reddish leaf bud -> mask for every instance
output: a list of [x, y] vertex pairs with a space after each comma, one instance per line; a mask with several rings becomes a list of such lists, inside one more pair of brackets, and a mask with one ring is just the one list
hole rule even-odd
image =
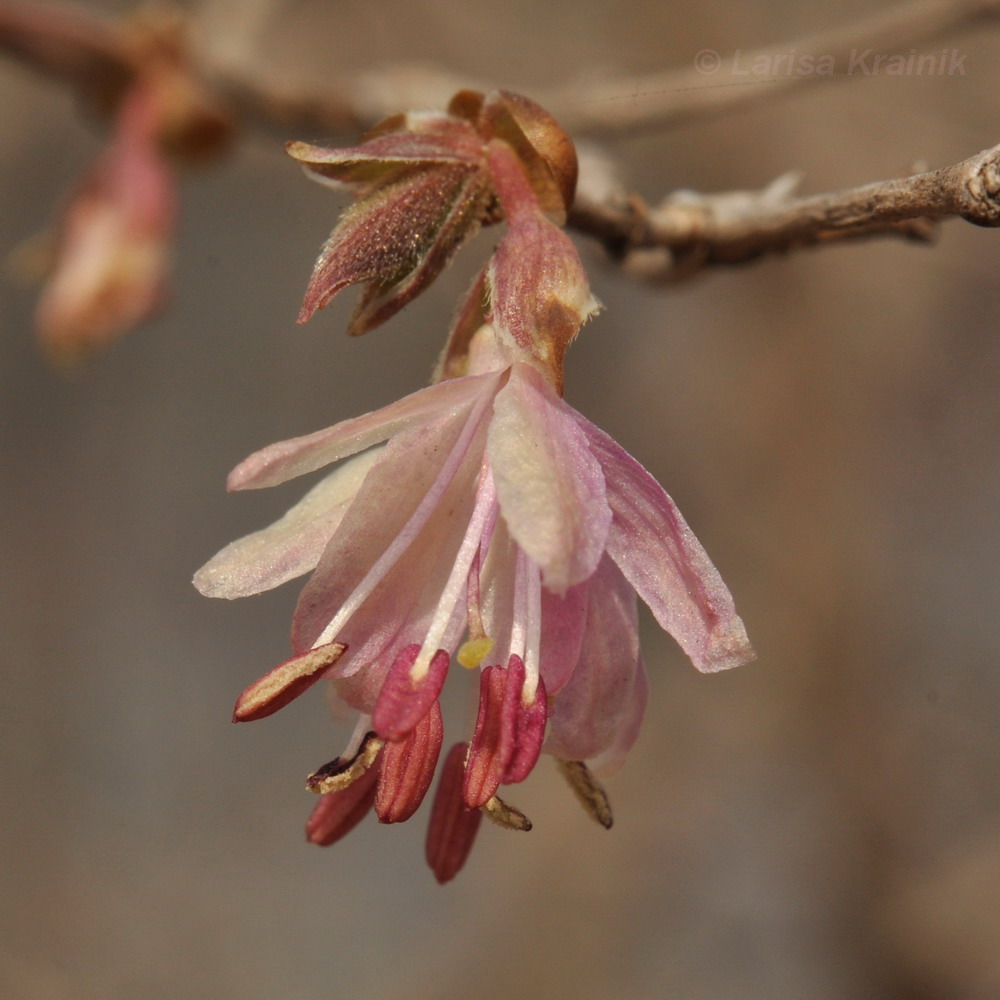
[[481, 114], [481, 127], [484, 137], [501, 139], [515, 151], [529, 179], [542, 210], [559, 224], [564, 224], [575, 194], [578, 171], [578, 163], [574, 144], [566, 132], [551, 115], [535, 102], [521, 95], [501, 90], [489, 95], [485, 100]]

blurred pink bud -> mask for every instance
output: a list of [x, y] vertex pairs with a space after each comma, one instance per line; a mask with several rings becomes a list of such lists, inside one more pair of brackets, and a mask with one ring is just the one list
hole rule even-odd
[[75, 364], [153, 315], [164, 301], [170, 244], [176, 219], [175, 177], [158, 148], [155, 106], [146, 87], [138, 85], [121, 101], [112, 140], [70, 201], [59, 224], [53, 269], [39, 303], [36, 318], [41, 343], [53, 361]]

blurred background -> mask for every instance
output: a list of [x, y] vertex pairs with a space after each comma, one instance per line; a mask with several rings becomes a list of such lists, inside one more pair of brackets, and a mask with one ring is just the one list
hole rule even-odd
[[[454, 883], [441, 889], [422, 862], [427, 806], [406, 826], [385, 828], [370, 820], [329, 851], [304, 844], [305, 774], [341, 751], [348, 731], [332, 727], [318, 693], [253, 726], [228, 724], [236, 693], [284, 656], [297, 585], [233, 604], [199, 597], [189, 577], [222, 544], [275, 518], [301, 494], [301, 486], [227, 496], [225, 472], [255, 448], [384, 405], [426, 382], [455, 302], [497, 237], [487, 230], [423, 299], [362, 341], [343, 337], [353, 293], [299, 329], [293, 323], [313, 260], [342, 204], [282, 156], [283, 139], [335, 137], [250, 134], [222, 166], [187, 178], [171, 308], [71, 379], [47, 367], [31, 337], [35, 293], [6, 278], [0, 286], [1, 650], [4, 683], [0, 925], [0, 993], [16, 1000], [206, 998], [587, 998], [983, 1000], [1000, 996], [1000, 575], [1000, 286], [1000, 234], [951, 220], [934, 248], [887, 240], [794, 254], [663, 289], [626, 280], [586, 239], [577, 240], [605, 309], [570, 352], [566, 397], [637, 456], [671, 492], [731, 587], [760, 658], [728, 675], [699, 676], [647, 615], [644, 642], [653, 691], [645, 729], [626, 768], [608, 784], [617, 822], [609, 833], [587, 819], [546, 760], [514, 797], [536, 824], [526, 837], [484, 825], [470, 863]], [[881, 9], [867, 0], [812, 6], [777, 0], [699, 5], [602, 0], [491, 3], [484, 0], [209, 0], [191, 5], [204, 48], [290, 83], [316, 86], [402, 61], [431, 62], [458, 76], [532, 94], [572, 82], [690, 67], [701, 49], [729, 54], [827, 29]], [[919, 46], [965, 53], [965, 75], [837, 78], [726, 115], [604, 140], [627, 186], [653, 202], [679, 187], [707, 192], [760, 187], [790, 168], [804, 172], [803, 191], [820, 192], [956, 162], [1000, 141], [1000, 26], [978, 25]], [[0, 59], [0, 252], [6, 254], [44, 226], [102, 142], [63, 87]], [[469, 725], [467, 692], [454, 690], [445, 711], [450, 733]]]

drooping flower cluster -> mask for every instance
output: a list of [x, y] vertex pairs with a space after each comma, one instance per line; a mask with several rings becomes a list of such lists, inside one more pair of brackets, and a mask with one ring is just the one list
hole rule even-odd
[[[610, 807], [593, 771], [619, 766], [638, 735], [648, 688], [639, 647], [636, 604], [640, 597], [701, 671], [736, 666], [752, 656], [741, 621], [719, 575], [666, 493], [637, 461], [561, 399], [563, 352], [595, 306], [576, 250], [545, 210], [560, 173], [525, 155], [526, 131], [509, 110], [524, 114], [530, 102], [500, 94], [485, 101], [462, 97], [473, 117], [445, 116], [434, 128], [437, 143], [457, 121], [469, 167], [461, 185], [479, 208], [464, 215], [466, 227], [502, 213], [508, 230], [459, 315], [436, 383], [378, 411], [257, 452], [230, 474], [230, 489], [261, 488], [341, 462], [278, 522], [225, 548], [197, 574], [196, 586], [210, 596], [237, 597], [262, 591], [312, 571], [294, 614], [291, 657], [244, 691], [234, 711], [238, 722], [268, 716], [323, 677], [360, 718], [344, 754], [309, 777], [307, 786], [322, 796], [306, 827], [311, 842], [333, 844], [373, 808], [383, 823], [411, 817], [429, 788], [445, 738], [438, 697], [453, 661], [481, 670], [479, 711], [470, 735], [454, 744], [442, 767], [428, 831], [427, 860], [440, 882], [452, 878], [464, 863], [483, 813], [511, 829], [530, 829], [528, 818], [498, 795], [502, 787], [524, 781], [544, 750], [555, 757], [592, 816], [610, 826]], [[363, 199], [327, 245], [306, 299], [322, 305], [326, 287], [369, 281], [356, 319], [362, 327], [398, 308], [414, 285], [431, 281], [430, 252], [409, 259], [410, 269], [348, 270], [357, 257], [341, 247], [375, 239], [357, 219], [372, 209]], [[379, 157], [426, 138], [425, 119], [414, 132], [402, 119], [370, 141]], [[407, 183], [430, 183], [423, 174], [364, 189], [363, 198], [410, 204]], [[351, 178], [384, 176], [383, 167], [350, 150]], [[399, 204], [393, 204], [380, 240], [405, 227]], [[462, 241], [438, 228], [421, 243]], [[503, 138], [488, 124], [498, 119], [508, 127]]]

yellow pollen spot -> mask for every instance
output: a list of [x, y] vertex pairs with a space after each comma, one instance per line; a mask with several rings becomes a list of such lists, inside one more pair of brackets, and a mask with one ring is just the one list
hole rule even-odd
[[479, 666], [492, 649], [495, 642], [490, 636], [469, 640], [462, 644], [457, 653], [456, 658], [460, 665], [468, 669], [473, 669]]

